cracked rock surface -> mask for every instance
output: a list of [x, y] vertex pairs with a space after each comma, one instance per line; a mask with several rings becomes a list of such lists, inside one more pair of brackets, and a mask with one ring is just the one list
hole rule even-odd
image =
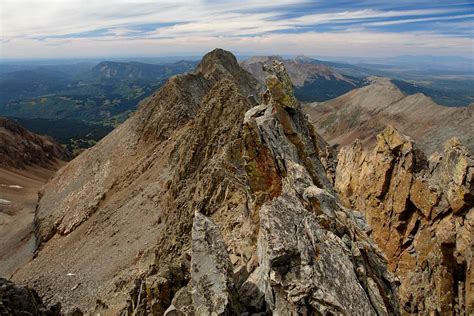
[[335, 179], [335, 188], [345, 206], [362, 210], [373, 230], [371, 236], [387, 256], [390, 269], [400, 279], [401, 285], [399, 290], [400, 302], [405, 314], [450, 314], [468, 315], [474, 312], [473, 282], [474, 214], [474, 159], [465, 147], [455, 138], [448, 141], [442, 154], [434, 153], [428, 160], [412, 140], [391, 127], [387, 127], [377, 138], [377, 142], [373, 150], [363, 150], [360, 141], [341, 149], [338, 158]]

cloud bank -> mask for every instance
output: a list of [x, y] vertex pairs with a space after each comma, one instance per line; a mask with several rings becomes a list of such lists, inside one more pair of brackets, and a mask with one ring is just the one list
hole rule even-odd
[[392, 4], [381, 1], [362, 0], [357, 2], [341, 0], [319, 0], [313, 1], [291, 0], [272, 1], [228, 0], [199, 1], [165, 0], [156, 1], [114, 0], [88, 1], [50, 0], [3, 0], [0, 4], [0, 58], [47, 58], [70, 57], [190, 55], [201, 54], [216, 47], [222, 47], [243, 54], [293, 54], [378, 57], [405, 54], [457, 55], [473, 58], [474, 50], [474, 4], [470, 2], [452, 1], [446, 4], [441, 1], [397, 1]]

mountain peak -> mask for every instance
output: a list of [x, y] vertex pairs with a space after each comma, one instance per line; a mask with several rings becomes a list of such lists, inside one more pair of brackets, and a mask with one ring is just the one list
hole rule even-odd
[[303, 55], [297, 55], [294, 59], [294, 61], [301, 63], [305, 63], [309, 64], [313, 63], [318, 62], [318, 61], [310, 57]]
[[196, 70], [204, 75], [213, 77], [216, 75], [221, 75], [225, 73], [229, 74], [235, 72], [239, 67], [236, 57], [230, 52], [219, 48], [217, 48], [212, 51], [208, 53], [203, 57]]

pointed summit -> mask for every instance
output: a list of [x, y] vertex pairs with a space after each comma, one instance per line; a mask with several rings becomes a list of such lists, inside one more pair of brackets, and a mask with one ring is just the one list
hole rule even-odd
[[218, 81], [227, 78], [238, 82], [239, 86], [243, 87], [246, 92], [254, 91], [255, 87], [259, 87], [259, 84], [254, 77], [240, 67], [236, 58], [231, 52], [218, 48], [205, 55], [197, 67], [195, 72], [204, 76], [206, 79]]
[[236, 57], [231, 53], [225, 50], [217, 48], [206, 54], [201, 61], [197, 67], [196, 72], [203, 74], [205, 77], [219, 80], [225, 77], [233, 74], [239, 72], [240, 68], [237, 61]]

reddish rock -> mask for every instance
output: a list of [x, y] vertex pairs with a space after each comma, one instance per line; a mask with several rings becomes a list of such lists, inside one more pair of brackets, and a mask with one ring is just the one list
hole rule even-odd
[[466, 148], [456, 138], [447, 142], [443, 156], [435, 153], [428, 161], [411, 139], [400, 134], [391, 127], [387, 127], [377, 138], [377, 142], [373, 150], [363, 150], [359, 141], [340, 150], [335, 179], [335, 188], [347, 206], [362, 210], [373, 230], [372, 237], [387, 256], [390, 268], [401, 280], [399, 295], [404, 312], [412, 314], [428, 314], [432, 313], [449, 314], [471, 314], [474, 310], [472, 269], [474, 241], [472, 227], [474, 187], [473, 175], [474, 161]]

